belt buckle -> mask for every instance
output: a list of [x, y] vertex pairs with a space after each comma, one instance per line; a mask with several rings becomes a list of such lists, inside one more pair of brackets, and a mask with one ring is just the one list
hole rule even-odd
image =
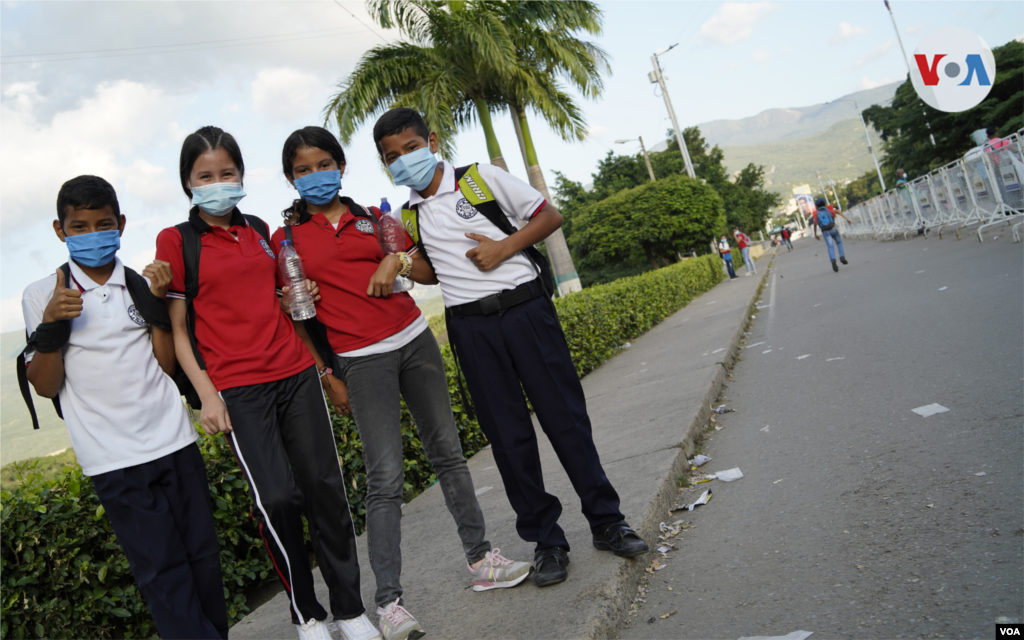
[[498, 293], [479, 300], [481, 315], [489, 315], [500, 311], [501, 307]]

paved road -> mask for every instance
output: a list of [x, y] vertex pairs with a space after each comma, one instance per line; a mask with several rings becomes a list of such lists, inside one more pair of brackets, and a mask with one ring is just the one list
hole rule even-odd
[[[822, 242], [800, 240], [795, 252], [778, 254], [759, 310], [722, 401], [738, 412], [722, 415], [704, 451], [715, 459], [700, 471], [740, 467], [745, 477], [733, 483], [711, 482], [713, 501], [682, 518], [695, 526], [679, 535], [680, 549], [667, 555], [666, 568], [650, 575], [645, 605], [619, 628], [619, 638], [733, 638], [813, 630], [813, 638], [992, 637], [997, 617], [1022, 618], [1024, 491], [1022, 487], [1024, 347], [1022, 245], [1009, 244], [1006, 234], [995, 242], [918, 239], [893, 243], [847, 242], [850, 265], [833, 274]], [[950, 410], [924, 419], [910, 410], [936, 402]], [[693, 502], [697, 490], [686, 490], [682, 497]]]

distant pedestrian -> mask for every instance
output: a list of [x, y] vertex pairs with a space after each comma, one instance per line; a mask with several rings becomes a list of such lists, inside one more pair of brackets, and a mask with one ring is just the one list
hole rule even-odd
[[780, 236], [781, 234], [782, 241], [787, 245], [789, 253], [793, 250], [793, 246], [791, 240], [791, 233], [789, 229], [783, 226]]
[[749, 245], [752, 243], [751, 239], [737, 228], [734, 228], [734, 237], [740, 249], [746, 271], [746, 277], [756, 273], [756, 268], [750, 257]]
[[733, 264], [731, 252], [731, 248], [728, 243], [727, 236], [722, 235], [718, 246], [719, 253], [725, 263], [726, 268], [730, 277], [730, 281], [737, 279]]
[[834, 213], [853, 223], [840, 211], [830, 211], [824, 198], [818, 198], [815, 203], [818, 208], [812, 219], [815, 238], [818, 239], [818, 230], [820, 226], [827, 247], [833, 270], [838, 273], [839, 269], [836, 259], [836, 246], [838, 247], [839, 259], [844, 265], [849, 264], [846, 259], [842, 240], [834, 218]]

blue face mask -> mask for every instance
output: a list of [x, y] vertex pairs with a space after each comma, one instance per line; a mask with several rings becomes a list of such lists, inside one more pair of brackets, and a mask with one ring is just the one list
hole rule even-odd
[[423, 147], [412, 152], [397, 158], [387, 167], [396, 185], [408, 186], [418, 191], [422, 191], [428, 187], [433, 178], [438, 161], [430, 151], [429, 147]]
[[226, 215], [233, 210], [241, 199], [245, 197], [246, 193], [241, 183], [233, 182], [221, 182], [196, 187], [192, 187], [192, 206], [198, 206], [208, 214], [219, 217]]
[[341, 170], [316, 171], [294, 180], [294, 185], [303, 199], [312, 204], [321, 206], [330, 203], [339, 192], [341, 188]]
[[120, 232], [116, 230], [105, 230], [86, 234], [65, 236], [65, 240], [71, 258], [80, 265], [90, 267], [99, 267], [110, 263], [120, 247]]

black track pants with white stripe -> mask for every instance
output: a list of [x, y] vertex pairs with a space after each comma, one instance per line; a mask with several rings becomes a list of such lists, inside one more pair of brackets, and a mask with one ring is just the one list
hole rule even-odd
[[223, 390], [221, 394], [230, 415], [233, 431], [226, 435], [249, 485], [253, 503], [253, 513], [278, 575], [290, 597], [293, 622], [301, 624], [311, 619], [325, 620], [328, 615], [315, 596], [313, 577], [304, 543], [302, 513], [306, 516], [319, 568], [330, 591], [330, 606], [334, 619], [350, 619], [363, 614], [355, 536], [328, 410], [315, 368], [312, 367], [294, 376], [273, 382]]

